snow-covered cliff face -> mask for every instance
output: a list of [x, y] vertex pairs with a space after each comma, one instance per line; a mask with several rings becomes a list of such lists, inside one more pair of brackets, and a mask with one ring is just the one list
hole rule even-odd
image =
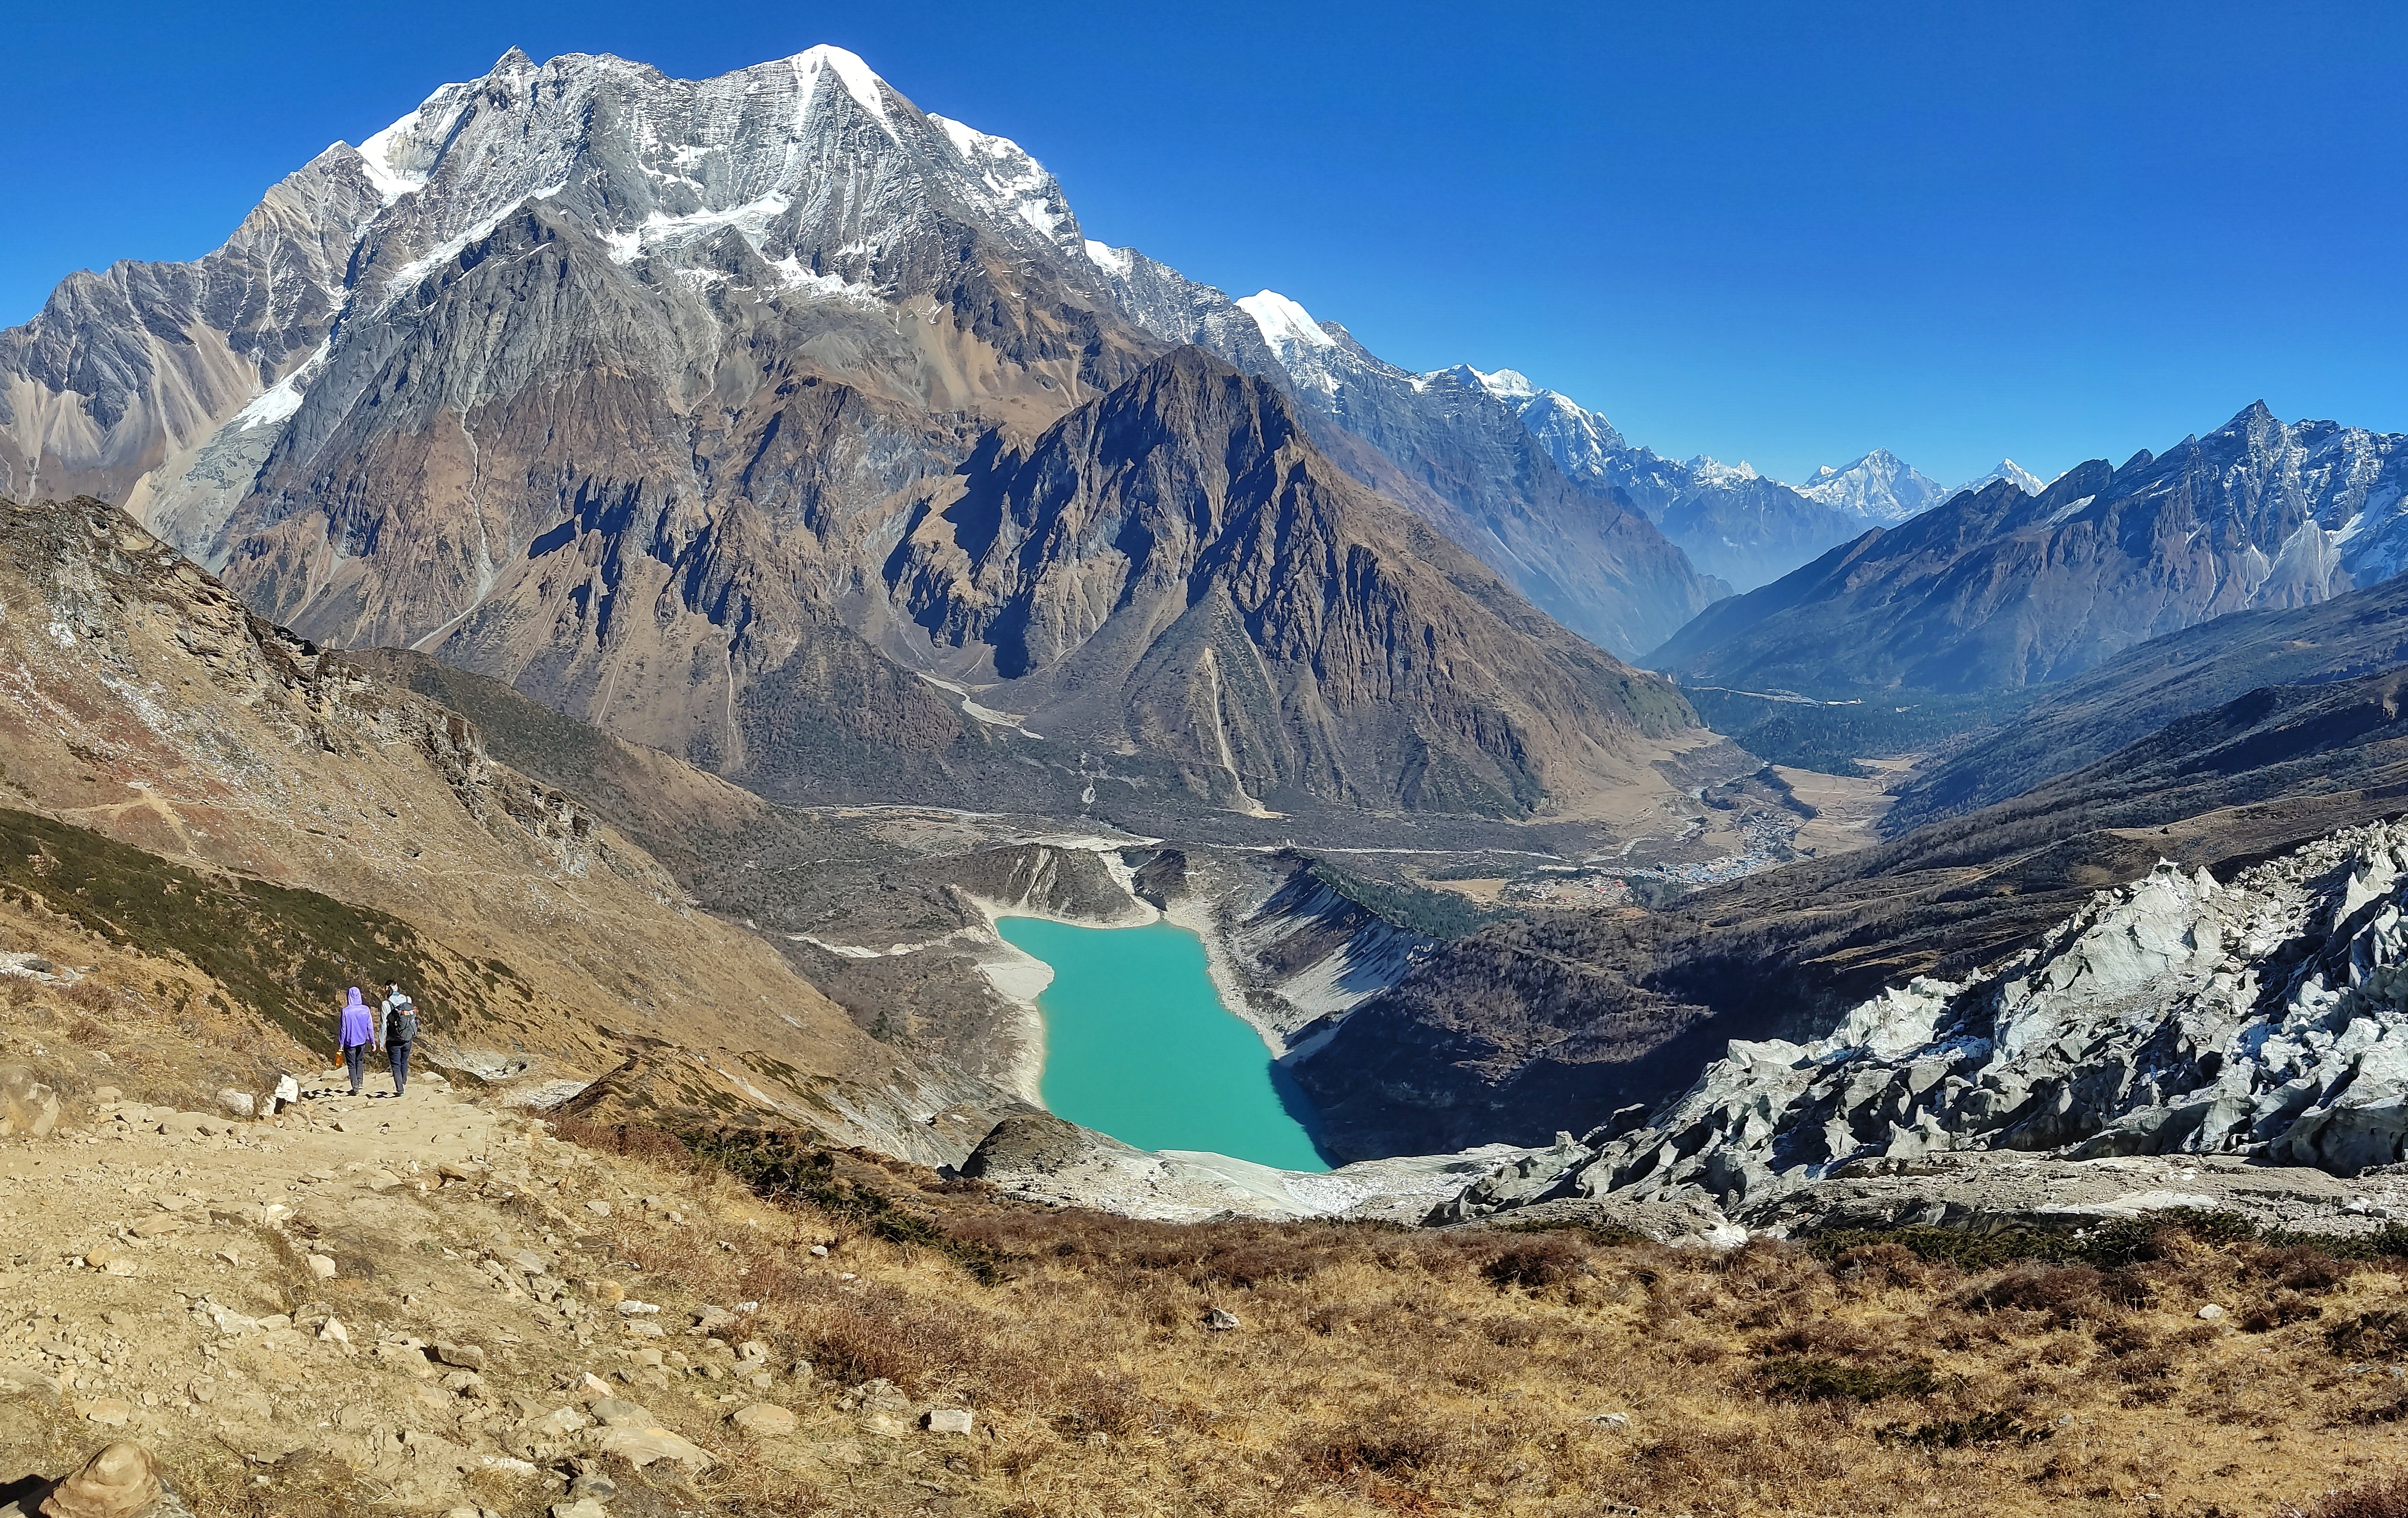
[[1917, 514], [1953, 494], [1886, 450], [1879, 448], [1840, 469], [1824, 466], [1796, 488], [1801, 495], [1853, 514], [1870, 523], [1897, 522]]
[[2072, 1159], [2150, 1154], [2233, 1154], [2350, 1175], [2408, 1157], [2408, 823], [2345, 830], [2243, 873], [2228, 886], [2166, 863], [2134, 884], [2103, 891], [2039, 946], [1970, 985], [1919, 981], [1857, 1006], [1828, 1036], [1808, 1044], [1735, 1041], [1686, 1094], [1631, 1132], [1570, 1144], [1548, 1166], [1492, 1178], [1469, 1191], [1456, 1209], [1468, 1215], [1555, 1197], [1710, 1198], [1728, 1208], [1751, 1207], [1864, 1165], [1978, 1151], [2018, 1151]]
[[609, 56], [566, 54], [539, 67], [513, 49], [482, 80], [443, 86], [415, 112], [367, 139], [358, 152], [388, 206], [363, 244], [358, 284], [390, 298], [533, 197], [570, 216], [624, 265], [651, 264], [651, 279], [727, 277], [711, 248], [733, 232], [789, 286], [824, 295], [886, 298], [937, 281], [930, 257], [959, 238], [942, 230], [948, 220], [966, 221], [1016, 252], [1068, 272], [1083, 266], [1080, 228], [1054, 179], [1015, 143], [919, 110], [849, 51], [824, 46], [699, 82], [672, 79], [649, 66]]

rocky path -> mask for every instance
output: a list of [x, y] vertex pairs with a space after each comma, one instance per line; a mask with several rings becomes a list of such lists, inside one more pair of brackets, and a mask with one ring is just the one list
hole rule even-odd
[[139, 1440], [188, 1480], [278, 1486], [312, 1461], [328, 1491], [372, 1492], [388, 1510], [607, 1513], [613, 1470], [671, 1484], [705, 1479], [748, 1445], [794, 1433], [810, 1374], [741, 1334], [742, 1305], [679, 1310], [677, 1282], [646, 1275], [620, 1257], [623, 1233], [694, 1229], [675, 1198], [639, 1197], [619, 1184], [617, 1164], [547, 1137], [541, 1124], [466, 1100], [437, 1077], [415, 1081], [407, 1096], [352, 1096], [328, 1078], [309, 1082], [280, 1116], [249, 1122], [121, 1102], [105, 1087], [81, 1124], [0, 1142], [0, 1449], [75, 1454], [110, 1438]]

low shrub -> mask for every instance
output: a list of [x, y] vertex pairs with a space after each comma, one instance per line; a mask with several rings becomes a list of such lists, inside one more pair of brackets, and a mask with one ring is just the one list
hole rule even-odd
[[1931, 1367], [1919, 1361], [1885, 1367], [1856, 1365], [1824, 1357], [1778, 1358], [1765, 1362], [1757, 1371], [1766, 1396], [1797, 1401], [1851, 1401], [1869, 1403], [1893, 1396], [1924, 1396], [1938, 1389], [1942, 1382]]
[[2028, 1425], [2008, 1411], [1995, 1410], [1971, 1415], [1922, 1424], [1909, 1430], [1904, 1425], [1894, 1425], [1876, 1431], [1876, 1439], [1884, 1443], [1902, 1444], [1926, 1449], [1949, 1449], [2036, 1444], [2053, 1438], [2055, 1430], [2052, 1426]]

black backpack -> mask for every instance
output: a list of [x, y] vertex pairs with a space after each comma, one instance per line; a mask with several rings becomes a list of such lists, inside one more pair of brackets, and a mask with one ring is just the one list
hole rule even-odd
[[413, 1003], [407, 995], [397, 993], [394, 998], [389, 1042], [414, 1042], [419, 1031], [417, 1012]]

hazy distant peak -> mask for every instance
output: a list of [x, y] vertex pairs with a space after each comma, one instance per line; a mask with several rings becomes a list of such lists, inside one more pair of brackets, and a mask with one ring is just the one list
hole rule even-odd
[[2047, 482], [2017, 465], [2011, 459], [2002, 459], [1999, 465], [1987, 473], [1960, 486], [1948, 494], [1952, 495], [1968, 491], [1978, 491], [1997, 481], [2004, 480], [2014, 484], [2027, 494], [2037, 495], [2046, 488]]
[[1843, 467], [1822, 466], [1796, 489], [1806, 497], [1869, 521], [1891, 523], [1906, 520], [1939, 503], [1949, 494], [1938, 482], [1920, 473], [1885, 448], [1876, 448]]

